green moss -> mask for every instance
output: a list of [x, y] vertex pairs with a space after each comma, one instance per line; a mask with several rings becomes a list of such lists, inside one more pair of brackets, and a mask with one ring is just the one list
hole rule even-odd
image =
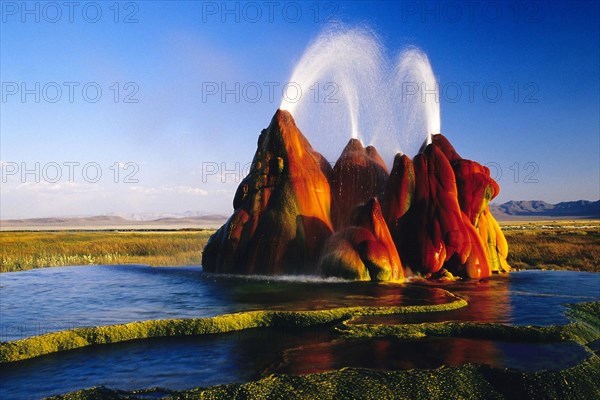
[[570, 304], [567, 315], [576, 322], [561, 326], [515, 326], [492, 323], [460, 322], [434, 322], [415, 324], [384, 325], [380, 324], [354, 324], [352, 319], [344, 321], [335, 328], [336, 333], [348, 338], [393, 337], [398, 338], [422, 338], [430, 336], [460, 337], [504, 340], [541, 342], [548, 341], [572, 341], [584, 345], [600, 339], [600, 301], [587, 303]]
[[230, 314], [209, 318], [147, 321], [107, 326], [83, 328], [51, 333], [6, 343], [0, 343], [0, 362], [8, 362], [22, 360], [59, 351], [73, 349], [90, 345], [112, 343], [138, 339], [169, 336], [197, 335], [226, 332], [257, 327], [269, 326], [270, 317], [269, 313], [262, 311], [255, 311], [246, 313]]
[[326, 277], [336, 277], [349, 280], [358, 281], [370, 281], [371, 277], [368, 270], [356, 251], [346, 242], [341, 241], [336, 244], [340, 247], [337, 249], [327, 249], [328, 245], [331, 247], [331, 243], [326, 245], [325, 255], [320, 261], [320, 266], [321, 274]]
[[[272, 375], [257, 381], [241, 384], [220, 385], [208, 388], [200, 388], [169, 395], [168, 399], [328, 399], [355, 398], [386, 399], [503, 399], [508, 398], [551, 399], [578, 398], [585, 399], [598, 398], [600, 392], [600, 357], [592, 356], [579, 365], [560, 371], [523, 372], [480, 365], [467, 364], [460, 367], [443, 367], [433, 370], [386, 371], [346, 368], [335, 371], [301, 376], [281, 375]], [[144, 398], [135, 396], [134, 392], [111, 391], [105, 388], [94, 388], [51, 398], [65, 400], [107, 398], [121, 399]]]
[[359, 338], [370, 337], [422, 338], [429, 336], [443, 336], [507, 340], [530, 341], [552, 341], [563, 340], [563, 327], [551, 326], [552, 327], [513, 326], [489, 323], [459, 322], [436, 322], [416, 324], [386, 325], [354, 324], [345, 322], [340, 327], [336, 328], [338, 333], [345, 337]]
[[571, 340], [584, 345], [600, 339], [600, 302], [587, 302], [589, 303], [568, 304], [567, 306], [569, 309], [566, 314], [570, 318], [574, 320], [575, 322], [563, 327], [563, 333], [564, 338]]
[[[68, 400], [111, 399], [141, 399], [151, 395], [167, 395], [168, 399], [331, 399], [347, 398], [400, 399], [426, 399], [469, 398], [494, 399], [516, 398], [547, 399], [580, 398], [600, 398], [600, 357], [590, 351], [590, 356], [577, 366], [558, 371], [522, 372], [483, 365], [467, 364], [457, 367], [443, 367], [432, 370], [384, 371], [347, 368], [329, 372], [301, 376], [285, 375], [273, 375], [248, 383], [222, 385], [179, 392], [153, 389], [129, 392], [117, 391], [101, 387], [83, 390], [51, 398]], [[354, 325], [347, 322], [352, 316], [436, 311], [460, 307], [467, 303], [457, 297], [453, 302], [442, 305], [398, 307], [355, 307], [313, 311], [255, 311], [202, 319], [158, 321], [150, 321], [96, 328], [84, 328], [3, 344], [2, 351], [13, 345], [13, 351], [35, 349], [39, 340], [49, 346], [64, 347], [88, 341], [107, 343], [141, 337], [205, 334], [256, 327], [305, 326], [342, 320], [337, 329], [341, 334], [353, 337], [376, 336], [421, 337], [430, 335], [476, 337], [506, 340], [526, 340], [541, 341], [572, 340], [585, 345], [600, 338], [600, 302], [569, 305], [568, 316], [575, 321], [565, 326], [542, 327], [463, 322], [432, 323], [388, 326], [363, 324]], [[9, 355], [2, 354], [3, 360]]]
[[317, 325], [344, 320], [357, 315], [370, 315], [441, 311], [459, 308], [467, 305], [466, 301], [446, 291], [452, 302], [438, 305], [384, 307], [350, 307], [309, 311], [251, 311], [206, 318], [144, 321], [108, 326], [81, 328], [51, 333], [10, 342], [0, 342], [0, 363], [17, 361], [65, 350], [73, 349], [91, 345], [121, 342], [131, 340], [158, 337], [211, 334], [263, 327], [293, 327]]

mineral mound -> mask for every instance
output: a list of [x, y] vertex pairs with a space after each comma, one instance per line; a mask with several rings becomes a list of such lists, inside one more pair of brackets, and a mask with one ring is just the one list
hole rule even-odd
[[332, 169], [326, 159], [314, 149], [298, 128], [289, 112], [278, 110], [267, 129], [262, 131], [249, 174], [239, 185], [233, 201], [234, 214], [209, 240], [203, 252], [202, 262], [205, 272], [272, 275], [279, 274], [319, 274], [357, 280], [402, 281], [408, 274], [449, 279], [455, 275], [478, 280], [510, 269], [506, 261], [508, 250], [504, 236], [488, 207], [489, 203], [499, 192], [499, 185], [491, 178], [489, 169], [475, 162], [461, 158], [446, 138], [438, 133], [412, 160], [405, 155], [396, 155], [391, 173], [373, 146], [364, 147], [358, 139], [351, 139]]

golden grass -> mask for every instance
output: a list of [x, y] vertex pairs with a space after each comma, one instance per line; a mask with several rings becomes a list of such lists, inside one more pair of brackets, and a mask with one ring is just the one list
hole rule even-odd
[[[156, 266], [168, 266], [200, 265], [202, 251], [213, 230], [173, 231], [132, 232], [102, 231], [73, 231], [51, 232], [45, 231], [23, 232], [0, 232], [0, 272], [17, 271], [52, 266], [106, 264], [146, 264]], [[549, 222], [537, 221], [535, 222], [515, 222], [505, 223], [502, 227], [509, 245], [508, 262], [517, 269], [535, 268], [573, 270], [600, 272], [600, 221], [559, 221]]]
[[505, 226], [503, 228], [509, 246], [508, 263], [515, 268], [536, 268], [600, 272], [600, 224], [596, 221], [579, 221], [575, 223], [569, 222], [535, 223]]
[[178, 265], [200, 265], [202, 249], [213, 231], [196, 231], [150, 232], [86, 231], [73, 231], [51, 232], [44, 231], [26, 232], [0, 232], [0, 247], [1, 253], [0, 272], [18, 271], [44, 267], [72, 265], [113, 264], [146, 264], [155, 266]]

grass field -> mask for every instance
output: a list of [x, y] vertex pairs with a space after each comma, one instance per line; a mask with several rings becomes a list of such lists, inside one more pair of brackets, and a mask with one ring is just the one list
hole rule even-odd
[[[110, 231], [72, 231], [50, 232], [44, 231], [22, 232], [0, 232], [0, 247], [1, 253], [0, 272], [20, 271], [35, 268], [70, 265], [115, 264], [146, 264], [154, 266], [171, 266], [200, 265], [202, 250], [213, 230], [200, 230], [196, 231], [182, 230], [180, 231], [128, 232]], [[530, 268], [561, 269], [600, 272], [600, 221], [559, 221], [555, 222], [512, 222], [502, 226], [509, 244], [509, 263], [516, 268]]]
[[513, 268], [522, 269], [534, 268], [545, 269], [574, 270], [596, 272], [600, 272], [600, 221], [554, 221], [552, 222], [534, 222], [504, 225], [502, 228], [508, 242], [509, 248], [508, 262]]
[[148, 264], [154, 266], [166, 266], [201, 265], [201, 252], [207, 240], [214, 231], [203, 230], [201, 231], [169, 231], [147, 232], [83, 231], [49, 232], [40, 231], [30, 232], [0, 232], [0, 247], [1, 253], [0, 272], [18, 271], [36, 268], [70, 265], [117, 264]]

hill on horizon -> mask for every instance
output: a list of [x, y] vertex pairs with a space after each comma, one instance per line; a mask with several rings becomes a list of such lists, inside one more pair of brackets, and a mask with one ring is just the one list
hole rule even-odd
[[596, 201], [581, 200], [565, 202], [554, 204], [539, 200], [529, 200], [525, 201], [511, 201], [501, 204], [490, 204], [490, 210], [496, 219], [508, 219], [516, 217], [550, 217], [565, 218], [569, 217], [578, 218], [595, 218], [600, 219], [600, 200]]
[[[5, 219], [0, 220], [0, 230], [65, 229], [171, 229], [196, 228], [217, 228], [227, 221], [228, 216], [219, 214], [206, 214], [199, 212], [187, 211], [183, 213], [115, 213], [94, 216]], [[490, 204], [490, 210], [497, 220], [535, 219], [554, 218], [565, 219], [569, 218], [580, 219], [600, 219], [600, 200], [596, 201], [580, 200], [553, 204], [538, 200], [525, 200], [523, 201], [511, 201], [501, 204]]]

